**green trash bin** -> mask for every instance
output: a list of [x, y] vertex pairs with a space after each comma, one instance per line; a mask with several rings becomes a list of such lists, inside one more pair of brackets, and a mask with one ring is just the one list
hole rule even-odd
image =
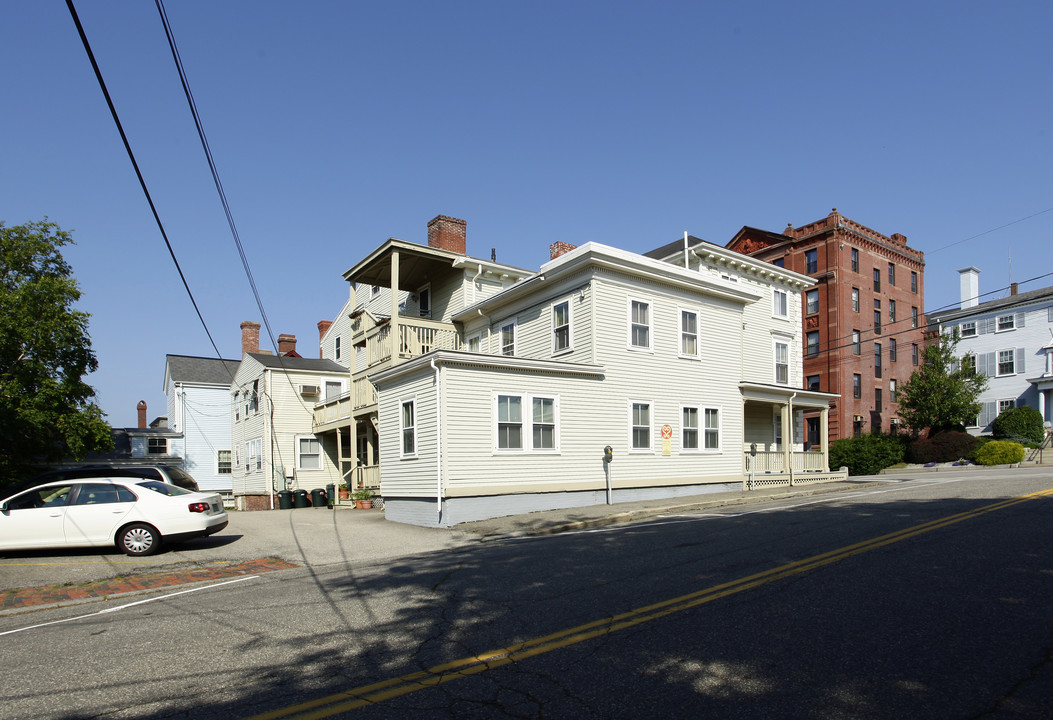
[[327, 504], [331, 507], [335, 505], [336, 495], [336, 490], [334, 484], [327, 484], [326, 488], [326, 492]]
[[279, 509], [291, 509], [293, 506], [293, 492], [286, 490], [278, 491]]
[[306, 490], [298, 489], [293, 492], [293, 504], [295, 508], [305, 508], [309, 507], [308, 494]]
[[311, 491], [311, 505], [316, 508], [327, 506], [327, 500], [325, 490], [321, 488], [316, 488]]

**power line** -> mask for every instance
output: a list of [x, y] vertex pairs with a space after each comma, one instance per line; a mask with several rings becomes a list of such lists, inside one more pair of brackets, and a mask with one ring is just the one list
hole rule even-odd
[[67, 6], [76, 27], [116, 126], [157, 225], [177, 271], [201, 324], [218, 356], [222, 357], [210, 332], [178, 261], [136, 160], [128, 139], [112, 100], [72, 0], [66, 0]]

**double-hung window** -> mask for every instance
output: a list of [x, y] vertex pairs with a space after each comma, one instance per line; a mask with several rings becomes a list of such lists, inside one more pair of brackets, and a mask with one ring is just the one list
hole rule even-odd
[[890, 325], [896, 323], [896, 304], [895, 300], [890, 299], [888, 306], [888, 317]]
[[498, 395], [496, 400], [497, 406], [497, 449], [502, 450], [519, 450], [523, 449], [522, 414], [522, 397], [515, 395]]
[[975, 321], [961, 322], [960, 329], [960, 337], [964, 338], [969, 337], [973, 337], [977, 335], [977, 326]]
[[919, 320], [918, 307], [914, 306], [911, 311], [912, 328], [918, 328], [918, 318]]
[[416, 422], [415, 399], [401, 401], [400, 412], [400, 457], [414, 457], [416, 454], [417, 443], [416, 442]]
[[788, 297], [786, 291], [775, 290], [773, 294], [773, 315], [777, 317], [786, 318], [788, 317]]
[[853, 397], [856, 399], [860, 399], [862, 394], [861, 386], [862, 380], [860, 374], [856, 373], [857, 374], [853, 374]]
[[571, 328], [570, 305], [569, 301], [563, 301], [552, 306], [553, 354], [571, 350]]
[[882, 347], [880, 342], [874, 342], [874, 370], [876, 378], [882, 378]]
[[819, 353], [819, 331], [809, 331], [806, 336], [806, 353], [808, 357], [816, 357]]
[[888, 264], [888, 282], [889, 286], [895, 286], [896, 276], [895, 267], [894, 263], [890, 262]]
[[911, 270], [911, 293], [918, 293], [918, 277], [917, 272]]
[[704, 420], [705, 424], [704, 431], [704, 444], [706, 450], [716, 450], [720, 449], [720, 416], [719, 409], [713, 408], [704, 408]]
[[298, 437], [297, 448], [297, 468], [301, 470], [316, 470], [321, 469], [321, 450], [319, 440], [315, 437]]
[[890, 362], [897, 362], [897, 341], [894, 337], [889, 339], [889, 358]]
[[554, 398], [546, 397], [532, 397], [532, 449], [537, 450], [554, 450], [556, 446], [556, 402]]
[[1011, 375], [1016, 373], [1015, 362], [1015, 349], [1008, 349], [1006, 350], [999, 350], [997, 356], [997, 376]]
[[881, 274], [879, 268], [873, 268], [873, 288], [875, 292], [881, 292]]
[[216, 450], [217, 464], [217, 474], [232, 474], [232, 451], [228, 449], [226, 450]]
[[681, 428], [682, 432], [681, 443], [682, 450], [687, 451], [699, 450], [699, 408], [692, 406], [682, 406], [682, 421]]
[[780, 341], [776, 341], [774, 346], [775, 364], [775, 383], [784, 385], [789, 383], [789, 343]]
[[148, 454], [167, 454], [168, 450], [167, 443], [167, 438], [162, 437], [158, 438], [152, 437], [147, 439], [147, 450]]
[[652, 446], [651, 403], [647, 402], [631, 401], [630, 406], [631, 416], [630, 439], [630, 450], [643, 451], [650, 450]]
[[859, 253], [858, 249], [852, 248], [851, 251], [851, 267], [853, 272], [859, 272]]
[[698, 313], [690, 310], [680, 310], [680, 356], [687, 357], [697, 358], [699, 354], [698, 337]]
[[500, 331], [501, 355], [512, 356], [516, 355], [516, 323], [514, 320], [501, 326]]
[[861, 332], [858, 330], [852, 330], [852, 337], [853, 355], [861, 355]]
[[814, 249], [805, 250], [805, 262], [806, 266], [805, 271], [806, 274], [813, 274], [817, 273], [818, 268], [817, 255], [817, 251]]
[[997, 332], [1001, 332], [1014, 329], [1015, 327], [1015, 316], [1011, 314], [997, 317]]
[[650, 301], [631, 299], [629, 303], [630, 309], [630, 335], [629, 342], [630, 348], [652, 350], [651, 305]]
[[860, 310], [860, 290], [853, 287], [851, 291], [851, 298], [852, 310], [858, 313]]
[[819, 312], [819, 294], [817, 289], [814, 289], [806, 291], [806, 314], [814, 314]]

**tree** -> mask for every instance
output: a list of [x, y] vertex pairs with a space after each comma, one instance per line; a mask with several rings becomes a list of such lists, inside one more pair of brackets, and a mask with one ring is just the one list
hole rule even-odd
[[927, 427], [935, 431], [950, 428], [958, 428], [974, 421], [981, 409], [977, 399], [987, 384], [987, 377], [975, 373], [975, 357], [971, 354], [967, 355], [959, 362], [954, 352], [959, 340], [955, 335], [943, 334], [936, 343], [932, 343], [925, 348], [923, 364], [911, 377], [901, 390], [898, 413], [904, 422], [917, 435]]
[[0, 485], [23, 477], [35, 463], [71, 457], [79, 459], [91, 450], [110, 451], [114, 443], [101, 409], [94, 403], [95, 391], [83, 378], [98, 367], [87, 330], [89, 314], [72, 308], [81, 295], [70, 265], [63, 259], [60, 248], [73, 242], [71, 235], [46, 219], [41, 222], [9, 227], [0, 222], [0, 406]]

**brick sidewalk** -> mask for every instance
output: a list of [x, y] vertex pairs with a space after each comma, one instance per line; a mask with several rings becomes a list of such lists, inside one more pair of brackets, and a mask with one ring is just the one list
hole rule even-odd
[[3, 591], [0, 611], [89, 599], [140, 591], [217, 580], [245, 575], [300, 567], [277, 558], [262, 558], [233, 565], [219, 565], [215, 567], [191, 569], [172, 572], [160, 572], [67, 586], [51, 586]]

